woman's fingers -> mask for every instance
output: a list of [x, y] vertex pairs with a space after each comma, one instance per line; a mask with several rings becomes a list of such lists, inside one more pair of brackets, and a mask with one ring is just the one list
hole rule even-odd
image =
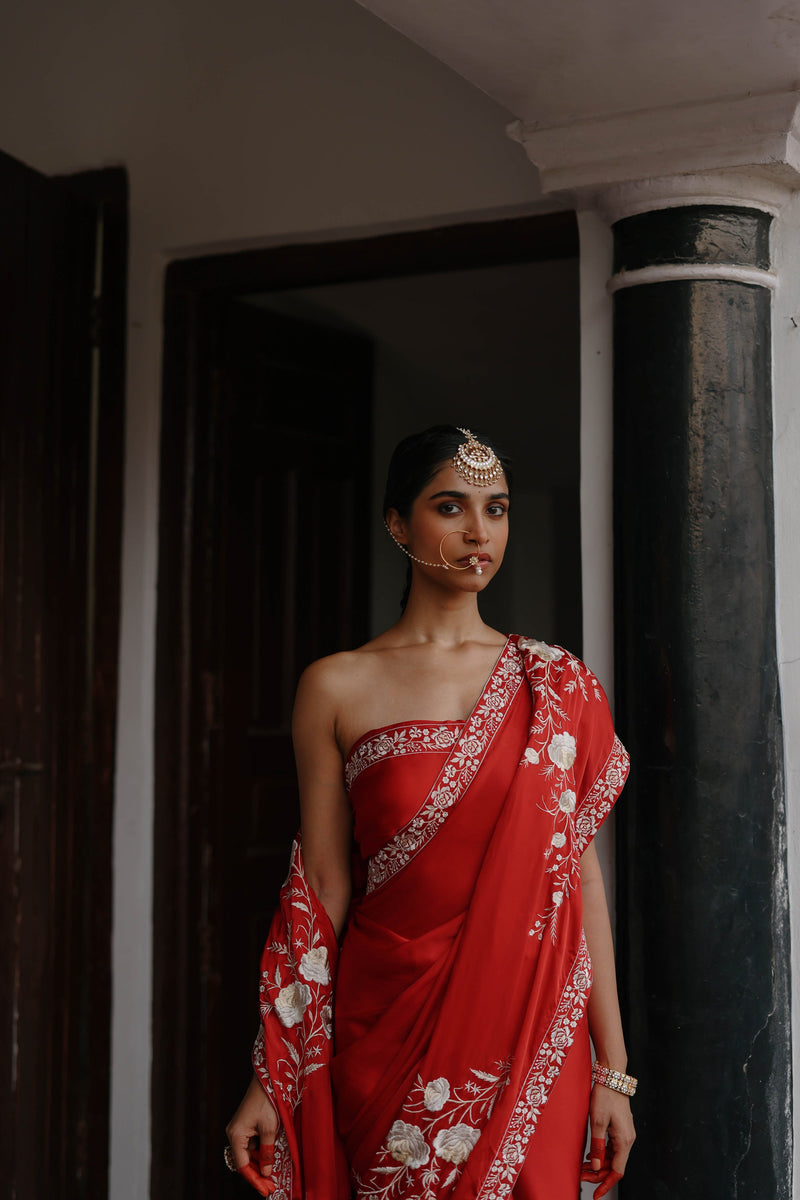
[[270, 1184], [267, 1191], [260, 1189], [262, 1195], [270, 1195], [275, 1186], [270, 1179], [274, 1157], [274, 1144], [279, 1124], [277, 1115], [258, 1078], [254, 1075], [242, 1102], [226, 1128], [226, 1132], [236, 1168], [252, 1184], [255, 1178], [263, 1185]]
[[582, 1165], [581, 1176], [581, 1182], [596, 1183], [603, 1183], [612, 1168], [611, 1163], [611, 1152], [610, 1148], [606, 1147], [602, 1158], [600, 1167], [593, 1166], [598, 1160], [592, 1157], [588, 1157]]
[[599, 1092], [596, 1084], [592, 1090], [589, 1115], [590, 1139], [590, 1150], [589, 1154], [594, 1170], [600, 1170], [606, 1150], [607, 1137], [613, 1116], [608, 1104], [609, 1098], [606, 1094], [606, 1088]]
[[272, 1105], [267, 1103], [257, 1124], [257, 1141], [251, 1144], [251, 1163], [258, 1170], [262, 1177], [267, 1178], [271, 1177], [275, 1153], [275, 1143], [278, 1127], [278, 1120]]
[[592, 1136], [590, 1140], [590, 1150], [589, 1157], [591, 1161], [592, 1167], [595, 1171], [600, 1170], [606, 1153], [606, 1141], [604, 1132], [603, 1136]]
[[250, 1162], [250, 1155], [249, 1150], [250, 1140], [254, 1133], [252, 1129], [237, 1127], [232, 1124], [226, 1130], [227, 1136], [236, 1169], [241, 1172]]
[[[272, 1169], [275, 1153], [274, 1141], [268, 1142], [262, 1140], [259, 1144], [257, 1151], [257, 1165], [260, 1172], [263, 1177], [270, 1177], [272, 1173]], [[274, 1138], [274, 1134], [269, 1135]]]
[[581, 1181], [598, 1185], [593, 1194], [593, 1200], [602, 1200], [623, 1176], [634, 1134], [631, 1121], [630, 1130], [624, 1127], [622, 1132], [617, 1132], [613, 1122], [609, 1123], [609, 1144], [604, 1136], [599, 1136], [597, 1130], [601, 1122], [593, 1123], [589, 1151], [581, 1173]]
[[615, 1122], [610, 1131], [610, 1140], [612, 1151], [612, 1159], [611, 1166], [613, 1170], [621, 1175], [625, 1172], [629, 1155], [635, 1139], [635, 1132], [632, 1120], [628, 1112], [626, 1121]]
[[[635, 1138], [635, 1131], [628, 1097], [596, 1084], [592, 1092], [590, 1107], [590, 1128], [591, 1136], [589, 1156], [592, 1169], [602, 1175], [602, 1186], [606, 1186], [605, 1170], [609, 1170], [620, 1177], [624, 1174], [629, 1154]], [[607, 1192], [613, 1184], [605, 1188]]]
[[605, 1178], [605, 1174], [612, 1168], [612, 1152], [610, 1147], [604, 1145], [601, 1158], [599, 1157], [596, 1148], [591, 1149], [583, 1163], [581, 1179], [585, 1182], [600, 1182]]
[[274, 1192], [276, 1185], [271, 1179], [262, 1177], [256, 1167], [249, 1163], [240, 1169], [240, 1174], [263, 1196], [269, 1196]]
[[622, 1177], [623, 1175], [613, 1170], [610, 1170], [603, 1181], [598, 1188], [596, 1188], [593, 1194], [593, 1200], [599, 1200], [609, 1192]]

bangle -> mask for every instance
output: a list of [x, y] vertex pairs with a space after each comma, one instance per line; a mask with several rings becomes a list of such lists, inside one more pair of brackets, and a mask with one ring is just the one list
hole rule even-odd
[[635, 1095], [639, 1081], [633, 1076], [614, 1070], [595, 1061], [592, 1068], [592, 1079], [594, 1083], [598, 1083], [610, 1089], [631, 1097]]

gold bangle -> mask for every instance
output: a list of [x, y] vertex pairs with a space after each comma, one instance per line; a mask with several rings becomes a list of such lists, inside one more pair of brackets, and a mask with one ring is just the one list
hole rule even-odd
[[612, 1069], [595, 1061], [592, 1068], [592, 1081], [601, 1085], [630, 1097], [635, 1095], [639, 1081], [633, 1076]]

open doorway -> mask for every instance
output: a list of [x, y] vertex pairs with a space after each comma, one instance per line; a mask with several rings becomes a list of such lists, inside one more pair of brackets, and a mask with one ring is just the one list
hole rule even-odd
[[437, 423], [451, 423], [488, 432], [513, 458], [514, 486], [511, 541], [501, 573], [480, 602], [484, 618], [502, 630], [530, 633], [581, 652], [578, 418], [579, 400], [578, 258], [522, 262], [261, 293], [247, 299], [262, 311], [293, 316], [309, 323], [362, 338], [373, 347], [371, 416], [373, 478], [371, 536], [370, 632], [374, 635], [396, 620], [405, 564], [384, 534], [379, 518], [385, 472], [392, 448], [404, 435]]
[[381, 530], [380, 497], [388, 454], [399, 437], [432, 423], [451, 422], [485, 430], [508, 448], [516, 466], [512, 524], [521, 531], [482, 612], [497, 628], [559, 641], [580, 653], [578, 251], [575, 215], [567, 213], [342, 242], [288, 247], [175, 263], [168, 270], [162, 443], [157, 676], [153, 1114], [153, 1198], [234, 1196], [220, 1151], [223, 1127], [248, 1080], [258, 953], [278, 893], [297, 816], [288, 726], [292, 698], [299, 671], [317, 656], [357, 644], [396, 618], [405, 562]]

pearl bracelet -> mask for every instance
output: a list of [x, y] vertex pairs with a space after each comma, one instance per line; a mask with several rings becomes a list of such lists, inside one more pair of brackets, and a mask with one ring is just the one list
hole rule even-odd
[[631, 1097], [635, 1095], [639, 1081], [633, 1076], [614, 1070], [595, 1061], [592, 1068], [592, 1079], [594, 1083], [598, 1083], [610, 1089]]

